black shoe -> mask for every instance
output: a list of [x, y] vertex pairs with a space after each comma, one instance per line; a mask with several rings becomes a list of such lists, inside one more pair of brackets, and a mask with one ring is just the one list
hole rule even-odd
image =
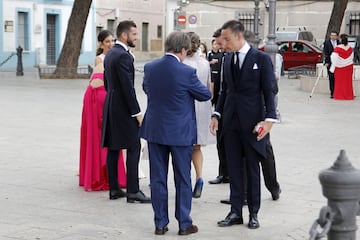
[[275, 201], [279, 199], [280, 197], [281, 189], [280, 188], [278, 189], [277, 190], [272, 192], [271, 195], [273, 200]]
[[226, 204], [231, 204], [230, 199], [224, 199], [219, 201], [221, 202], [219, 203]]
[[230, 183], [230, 178], [228, 176], [224, 176], [222, 182], [223, 183]]
[[138, 191], [137, 193], [128, 193], [127, 196], [127, 202], [130, 203], [140, 202], [141, 203], [151, 203], [151, 198], [147, 197], [142, 191]]
[[259, 222], [257, 216], [257, 214], [250, 214], [249, 219], [248, 228], [252, 229], [256, 229], [260, 227]]
[[[226, 204], [231, 204], [231, 203], [230, 199], [223, 199], [219, 201], [221, 202], [219, 203]], [[244, 199], [243, 205], [248, 205], [247, 199]]]
[[237, 214], [233, 212], [230, 212], [226, 217], [225, 219], [217, 222], [217, 223], [219, 227], [224, 227], [231, 226], [237, 224], [243, 224], [243, 218]]
[[218, 184], [222, 183], [224, 177], [222, 176], [218, 176], [213, 180], [208, 181], [209, 184]]
[[166, 226], [162, 228], [160, 228], [156, 227], [155, 230], [155, 235], [163, 235], [169, 230], [167, 226]]
[[199, 178], [196, 182], [193, 192], [193, 198], [200, 198], [201, 196], [202, 191], [203, 187], [203, 179], [201, 178]]
[[187, 228], [185, 229], [180, 229], [178, 233], [178, 235], [187, 235], [192, 234], [198, 232], [198, 227], [196, 225], [192, 225]]
[[109, 198], [110, 200], [114, 200], [120, 198], [122, 198], [126, 196], [126, 194], [123, 190], [119, 189], [120, 190], [110, 190], [109, 193]]

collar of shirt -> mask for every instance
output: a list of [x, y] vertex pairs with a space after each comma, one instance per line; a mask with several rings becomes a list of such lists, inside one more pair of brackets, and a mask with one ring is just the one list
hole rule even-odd
[[119, 44], [120, 45], [127, 51], [129, 51], [128, 46], [122, 42], [118, 40], [116, 40], [115, 44]]
[[[240, 53], [239, 54], [240, 62], [243, 63], [241, 62], [245, 59], [244, 58], [250, 49], [250, 45], [245, 41], [245, 43], [242, 48], [238, 51], [236, 51]], [[236, 55], [234, 55], [235, 59], [235, 64], [236, 62]]]
[[164, 54], [167, 55], [175, 57], [180, 63], [180, 61], [179, 57], [172, 53], [167, 52], [167, 53]]

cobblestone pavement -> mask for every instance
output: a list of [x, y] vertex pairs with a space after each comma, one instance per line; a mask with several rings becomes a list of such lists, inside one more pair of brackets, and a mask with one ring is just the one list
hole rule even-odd
[[[283, 78], [280, 82], [279, 106], [282, 122], [274, 126], [272, 133], [272, 140], [276, 156], [278, 175], [282, 190], [281, 198], [274, 202], [264, 186], [262, 192], [262, 205], [259, 215], [261, 227], [257, 230], [249, 230], [243, 224], [227, 228], [218, 228], [216, 222], [225, 217], [229, 210], [229, 206], [220, 204], [219, 200], [229, 197], [229, 184], [213, 185], [205, 184], [202, 197], [193, 201], [192, 218], [199, 228], [199, 233], [188, 236], [177, 236], [178, 227], [174, 215], [174, 190], [172, 173], [169, 177], [170, 231], [164, 236], [154, 236], [152, 205], [129, 204], [124, 200], [108, 201], [108, 192], [85, 192], [78, 184], [79, 146], [79, 133], [82, 102], [82, 97], [88, 82], [87, 80], [40, 80], [35, 71], [25, 72], [25, 76], [16, 78], [15, 73], [0, 72], [0, 162], [0, 239], [53, 239], [58, 240], [109, 239], [216, 239], [279, 240], [289, 240], [308, 239], [308, 231], [313, 222], [317, 218], [320, 208], [327, 203], [322, 194], [318, 178], [319, 171], [332, 165], [339, 153], [340, 149], [345, 149], [354, 166], [360, 168], [360, 152], [357, 127], [360, 121], [360, 102], [358, 97], [353, 101], [334, 101], [326, 95], [316, 94], [309, 100], [309, 94], [300, 90], [299, 80]], [[210, 145], [203, 149], [205, 158], [203, 173], [206, 182], [216, 176], [218, 163], [215, 145]], [[146, 99], [141, 89], [142, 73], [138, 72], [136, 76], [136, 87], [142, 108], [146, 108]], [[149, 178], [141, 179], [140, 184], [145, 193], [149, 194]], [[141, 168], [148, 177], [148, 160], [141, 160]], [[245, 224], [248, 210], [244, 209]]]

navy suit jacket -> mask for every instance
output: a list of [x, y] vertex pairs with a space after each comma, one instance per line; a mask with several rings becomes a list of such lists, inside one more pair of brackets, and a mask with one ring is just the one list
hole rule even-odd
[[[333, 53], [334, 48], [330, 39], [327, 39], [324, 43], [323, 54], [324, 52], [324, 63], [327, 64], [331, 64], [331, 60], [330, 58], [332, 51]], [[337, 44], [339, 44], [339, 40], [337, 40]]]
[[150, 142], [164, 145], [175, 146], [190, 146], [196, 143], [197, 137], [196, 122], [194, 100], [203, 101], [208, 101], [211, 97], [211, 93], [208, 88], [203, 85], [197, 77], [195, 69], [180, 62], [174, 56], [166, 55], [160, 59], [155, 60], [149, 63], [144, 66], [144, 75], [143, 88], [148, 100], [147, 108], [140, 131], [140, 136]]
[[220, 97], [215, 111], [221, 114], [222, 122], [222, 134], [226, 134], [229, 126], [235, 126], [232, 123], [234, 116], [237, 116], [239, 133], [246, 139], [257, 152], [266, 157], [266, 153], [265, 144], [267, 140], [265, 138], [258, 142], [256, 136], [252, 131], [257, 123], [268, 118], [276, 119], [276, 113], [274, 99], [275, 76], [272, 63], [270, 57], [266, 54], [251, 47], [244, 59], [240, 72], [240, 76], [234, 76], [233, 71], [234, 57], [234, 53], [227, 54], [224, 60], [223, 79], [223, 86]]
[[139, 141], [139, 128], [137, 119], [131, 116], [140, 113], [140, 108], [136, 96], [134, 85], [134, 72], [133, 57], [126, 49], [117, 43], [106, 55], [104, 62], [104, 82], [107, 93], [105, 100], [103, 114], [102, 137], [102, 146], [107, 147], [112, 150], [116, 150], [130, 148]]

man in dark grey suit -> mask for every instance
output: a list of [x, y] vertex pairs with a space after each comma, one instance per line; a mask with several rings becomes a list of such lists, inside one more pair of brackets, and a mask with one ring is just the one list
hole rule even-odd
[[[275, 78], [270, 57], [266, 54], [255, 49], [248, 44], [244, 38], [244, 26], [240, 21], [234, 20], [225, 23], [222, 28], [222, 34], [224, 41], [224, 48], [231, 53], [226, 56], [224, 60], [223, 77], [223, 87], [221, 93], [220, 98], [215, 110], [210, 127], [210, 131], [215, 134], [218, 127], [218, 121], [221, 117], [223, 122], [222, 137], [224, 141], [230, 181], [230, 192], [231, 210], [224, 220], [219, 221], [218, 225], [222, 227], [243, 223], [242, 209], [244, 201], [244, 174], [244, 166], [246, 166], [247, 180], [247, 195], [249, 214], [248, 228], [254, 229], [259, 227], [259, 222], [257, 216], [260, 206], [260, 170], [259, 163], [262, 158], [266, 158], [266, 144], [273, 122], [277, 122], [274, 99], [274, 94]], [[255, 126], [259, 126], [261, 130], [254, 133]]]
[[140, 149], [139, 126], [141, 125], [143, 116], [138, 103], [134, 87], [134, 68], [133, 57], [129, 51], [129, 47], [135, 47], [134, 43], [137, 38], [136, 24], [132, 21], [124, 21], [119, 23], [117, 30], [117, 40], [115, 46], [108, 52], [104, 61], [104, 82], [107, 93], [104, 105], [102, 136], [102, 146], [108, 148], [107, 163], [108, 175], [110, 188], [109, 199], [115, 199], [125, 197], [125, 193], [118, 187], [118, 163], [119, 151], [122, 149], [127, 149], [127, 157], [126, 161], [127, 175], [127, 202], [131, 203], [135, 202], [148, 203], [152, 201], [139, 189], [138, 166], [140, 155]]
[[329, 80], [330, 96], [330, 98], [333, 98], [334, 89], [335, 85], [334, 73], [333, 73], [329, 71], [331, 64], [331, 60], [330, 58], [331, 54], [336, 46], [339, 44], [338, 36], [338, 32], [336, 31], [331, 31], [330, 36], [331, 37], [324, 42], [324, 47], [323, 51], [324, 55], [324, 65], [327, 67]]

